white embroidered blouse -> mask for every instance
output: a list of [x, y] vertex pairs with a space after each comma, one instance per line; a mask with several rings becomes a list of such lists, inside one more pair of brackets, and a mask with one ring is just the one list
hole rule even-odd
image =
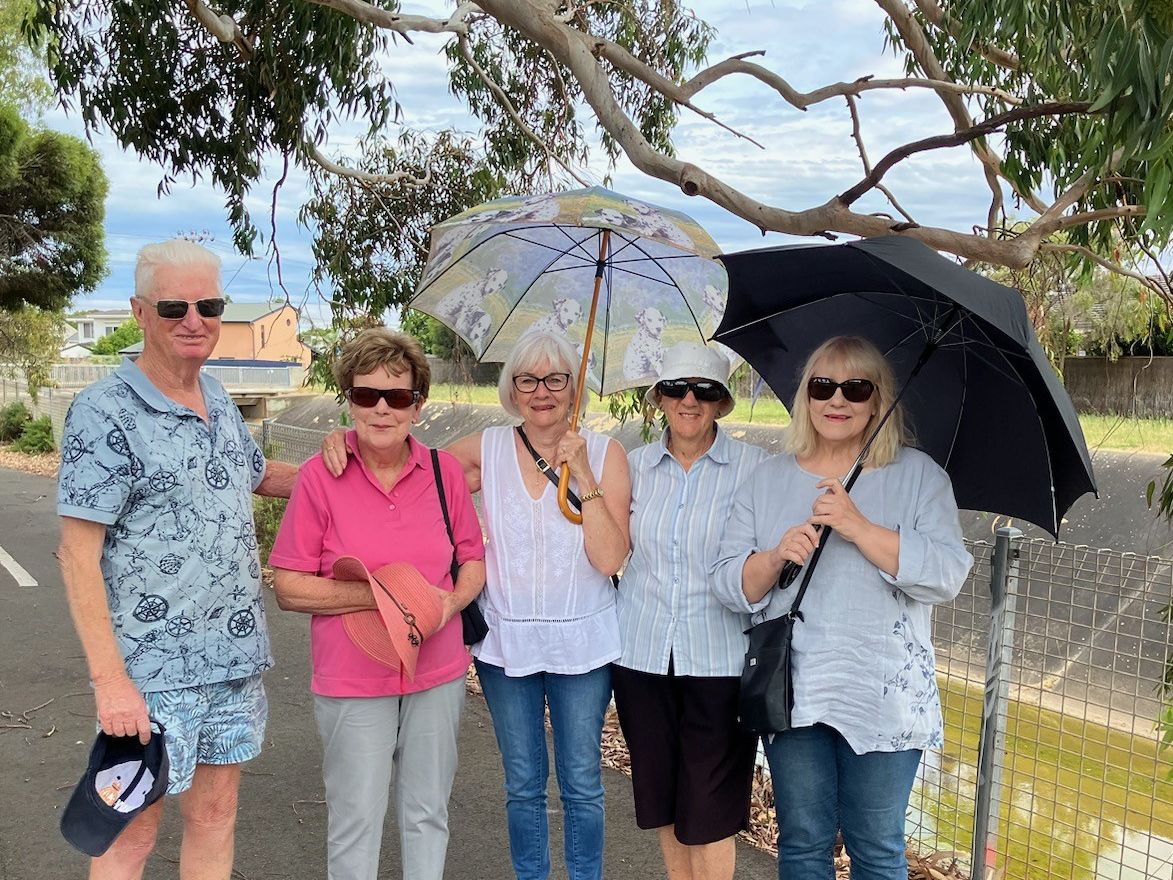
[[[610, 578], [593, 567], [586, 556], [582, 527], [567, 520], [558, 507], [556, 486], [548, 482], [538, 500], [531, 497], [524, 483], [521, 467], [533, 466], [529, 459], [519, 461], [512, 427], [493, 427], [483, 430], [481, 445], [481, 495], [486, 533], [486, 586], [479, 599], [490, 633], [472, 652], [480, 661], [502, 667], [509, 676], [523, 676], [541, 671], [562, 674], [587, 673], [621, 656], [615, 593]], [[581, 428], [593, 472], [601, 479], [609, 437]]]

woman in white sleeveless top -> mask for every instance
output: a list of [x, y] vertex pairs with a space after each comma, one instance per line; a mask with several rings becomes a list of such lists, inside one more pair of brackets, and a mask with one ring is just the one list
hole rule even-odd
[[[456, 442], [449, 449], [465, 466], [470, 489], [481, 492], [488, 543], [486, 550], [487, 583], [480, 600], [490, 634], [473, 649], [478, 674], [491, 713], [505, 771], [506, 804], [512, 859], [518, 880], [545, 880], [550, 872], [546, 798], [548, 767], [544, 717], [548, 705], [553, 732], [555, 765], [564, 814], [566, 863], [569, 880], [601, 880], [602, 870], [604, 794], [601, 775], [600, 739], [604, 716], [611, 697], [610, 663], [621, 655], [613, 576], [629, 552], [630, 481], [625, 452], [617, 442], [590, 430], [570, 431], [569, 421], [579, 360], [566, 337], [536, 332], [521, 339], [503, 367], [498, 391], [504, 409], [523, 420], [520, 428], [494, 427]], [[583, 524], [572, 524], [559, 510], [555, 488], [527, 450], [521, 432], [550, 467], [570, 466], [572, 491], [581, 499]]]

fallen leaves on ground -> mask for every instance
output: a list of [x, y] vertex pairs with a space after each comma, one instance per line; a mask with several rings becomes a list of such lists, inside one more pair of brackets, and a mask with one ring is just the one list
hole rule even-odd
[[34, 454], [19, 453], [13, 450], [10, 444], [0, 444], [0, 467], [46, 477], [57, 477], [59, 465], [59, 457], [58, 453]]

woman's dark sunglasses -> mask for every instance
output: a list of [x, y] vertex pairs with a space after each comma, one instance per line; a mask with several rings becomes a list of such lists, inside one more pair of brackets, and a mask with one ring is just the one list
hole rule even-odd
[[702, 381], [694, 382], [682, 379], [664, 380], [657, 383], [656, 390], [662, 396], [674, 399], [683, 399], [691, 390], [696, 400], [704, 402], [717, 402], [723, 400], [728, 393], [724, 386], [719, 383], [710, 381]]
[[183, 300], [161, 300], [157, 301], [141, 300], [155, 308], [159, 317], [168, 320], [181, 320], [186, 317], [190, 305], [194, 305], [199, 315], [204, 318], [222, 317], [227, 301], [223, 298], [210, 298], [208, 299], [201, 299], [193, 303]]
[[345, 392], [347, 397], [354, 405], [365, 408], [371, 408], [376, 406], [381, 398], [391, 407], [395, 409], [404, 409], [413, 405], [421, 398], [421, 393], [416, 390], [399, 388], [385, 389], [379, 389], [361, 386], [355, 386]]
[[521, 374], [513, 377], [512, 382], [516, 390], [523, 393], [531, 393], [536, 391], [539, 383], [544, 384], [550, 392], [558, 392], [564, 390], [569, 385], [570, 373], [556, 372], [539, 378], [529, 374]]
[[837, 383], [827, 377], [813, 377], [808, 381], [807, 388], [808, 394], [811, 399], [819, 401], [826, 401], [831, 399], [837, 390], [841, 390], [845, 399], [852, 403], [864, 403], [870, 399], [875, 390], [875, 384], [869, 380], [856, 378]]

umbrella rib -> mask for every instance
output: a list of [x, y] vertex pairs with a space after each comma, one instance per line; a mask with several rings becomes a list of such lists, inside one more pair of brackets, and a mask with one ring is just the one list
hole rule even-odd
[[[840, 297], [850, 296], [860, 298], [867, 296], [891, 297], [903, 300], [911, 300], [936, 302], [930, 298], [907, 295], [900, 293], [889, 293], [875, 292], [865, 295], [853, 291], [833, 294], [829, 296], [824, 296], [784, 308], [723, 331], [720, 335], [720, 339], [728, 338], [737, 333], [759, 324], [778, 318], [796, 313], [808, 307], [825, 305], [827, 301]], [[905, 313], [885, 305], [881, 301], [864, 299], [868, 302], [893, 314], [903, 317], [907, 317]]]
[[[553, 257], [542, 271], [535, 274], [518, 296], [486, 344], [482, 347], [482, 352], [488, 352], [526, 295], [536, 282], [540, 278], [545, 274], [554, 261], [561, 258], [566, 253], [564, 252]], [[581, 247], [583, 243], [574, 241], [573, 237], [567, 236], [576, 246]], [[602, 234], [600, 230], [595, 234]]]

